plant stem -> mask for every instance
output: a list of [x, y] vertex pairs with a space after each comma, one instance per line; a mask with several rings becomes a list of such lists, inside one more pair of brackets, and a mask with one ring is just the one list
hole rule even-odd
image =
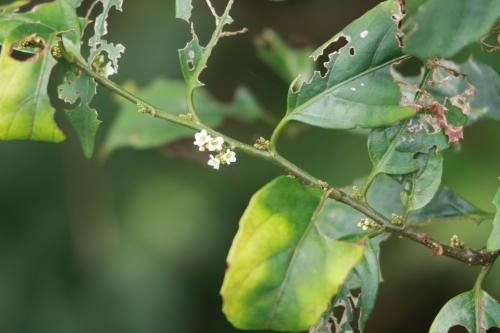
[[209, 59], [213, 50], [217, 44], [223, 32], [223, 29], [229, 20], [229, 14], [233, 5], [235, 0], [229, 0], [226, 6], [224, 13], [219, 17], [216, 16], [216, 27], [212, 35], [210, 40], [202, 53], [200, 61], [196, 68], [194, 73], [191, 77], [187, 85], [186, 99], [189, 113], [193, 116], [196, 122], [200, 121], [198, 116], [196, 110], [194, 103], [194, 91], [198, 84], [200, 75], [207, 66], [208, 59]]
[[195, 130], [205, 130], [212, 135], [221, 137], [236, 150], [268, 161], [276, 165], [305, 184], [323, 189], [329, 193], [329, 197], [347, 205], [360, 212], [378, 224], [383, 231], [391, 232], [421, 244], [432, 250], [435, 255], [446, 256], [471, 265], [491, 265], [500, 254], [500, 251], [492, 252], [484, 250], [477, 250], [470, 248], [456, 248], [442, 244], [430, 238], [425, 233], [417, 233], [400, 226], [393, 225], [390, 219], [373, 209], [366, 201], [357, 199], [352, 197], [338, 188], [330, 185], [326, 182], [315, 177], [280, 155], [275, 151], [260, 150], [252, 146], [218, 132], [200, 122], [194, 121], [164, 112], [124, 89], [112, 81], [96, 73], [86, 64], [74, 57], [65, 56], [66, 60], [83, 72], [93, 78], [96, 82], [133, 103], [145, 107], [145, 112], [156, 118], [162, 119]]

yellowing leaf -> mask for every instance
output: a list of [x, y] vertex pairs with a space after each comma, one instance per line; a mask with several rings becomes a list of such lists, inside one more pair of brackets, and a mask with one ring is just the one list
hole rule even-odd
[[280, 177], [271, 182], [255, 194], [240, 221], [240, 228], [235, 238], [228, 257], [228, 267], [221, 292], [224, 302], [223, 310], [227, 317], [236, 327], [244, 329], [270, 329], [280, 331], [296, 332], [305, 330], [314, 325], [328, 307], [330, 300], [340, 289], [347, 275], [364, 254], [364, 245], [336, 240], [327, 236], [316, 222], [316, 218], [322, 205], [321, 192], [316, 189], [309, 188], [288, 177]]

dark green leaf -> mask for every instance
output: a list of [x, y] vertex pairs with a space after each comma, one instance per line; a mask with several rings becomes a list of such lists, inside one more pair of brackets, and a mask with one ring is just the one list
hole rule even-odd
[[494, 251], [500, 250], [500, 189], [499, 189], [493, 201], [493, 202], [497, 209], [497, 212], [495, 218], [493, 222], [493, 230], [488, 240], [488, 242], [487, 246], [489, 250]]
[[290, 177], [280, 177], [264, 187], [254, 195], [240, 222], [240, 228], [233, 243], [228, 259], [228, 267], [221, 293], [224, 301], [224, 312], [230, 321], [238, 328], [251, 329], [268, 329], [298, 332], [310, 328], [328, 307], [331, 298], [338, 292], [349, 272], [363, 255], [363, 246], [332, 239], [325, 234], [315, 220], [321, 199], [321, 191], [306, 187]]
[[421, 3], [418, 10], [412, 9], [413, 14], [407, 18], [402, 30], [405, 34], [404, 41], [404, 52], [416, 56], [422, 59], [428, 59], [436, 57], [450, 58], [466, 46], [477, 41], [491, 29], [500, 17], [500, 2], [496, 0], [428, 0]]
[[325, 66], [328, 71], [324, 77], [317, 71], [310, 82], [305, 83], [296, 90], [294, 83], [289, 91], [288, 102], [287, 120], [296, 120], [313, 125], [327, 128], [348, 129], [359, 127], [379, 127], [393, 124], [416, 114], [412, 108], [400, 106], [401, 96], [399, 87], [394, 81], [390, 73], [391, 65], [401, 60], [402, 56], [396, 37], [397, 25], [391, 17], [399, 14], [399, 8], [395, 1], [387, 1], [380, 4], [352, 23], [316, 51], [312, 56], [316, 59], [323, 54], [330, 44], [343, 38], [349, 43], [337, 52], [330, 54]]
[[450, 300], [441, 310], [435, 319], [430, 329], [430, 333], [446, 333], [451, 328], [455, 326], [462, 326], [472, 333], [486, 333], [487, 330], [494, 327], [500, 327], [500, 304], [487, 293], [479, 288], [475, 290], [463, 293]]

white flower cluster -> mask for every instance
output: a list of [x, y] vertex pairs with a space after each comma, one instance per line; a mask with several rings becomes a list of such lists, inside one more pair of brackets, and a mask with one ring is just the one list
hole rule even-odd
[[194, 145], [198, 147], [199, 151], [203, 151], [218, 152], [215, 156], [211, 154], [208, 163], [209, 166], [216, 170], [219, 170], [221, 165], [229, 165], [236, 162], [236, 153], [230, 149], [224, 147], [224, 139], [219, 136], [215, 137], [211, 137], [205, 129], [195, 134], [195, 138]]

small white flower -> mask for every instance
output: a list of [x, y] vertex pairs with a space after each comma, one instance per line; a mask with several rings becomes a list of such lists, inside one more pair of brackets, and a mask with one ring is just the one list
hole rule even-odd
[[214, 157], [213, 155], [210, 155], [210, 160], [208, 161], [208, 165], [214, 169], [217, 170], [219, 170], [221, 161], [220, 161], [218, 157]]
[[223, 138], [219, 136], [220, 137], [211, 138], [211, 140], [209, 141], [207, 146], [209, 151], [213, 152], [214, 151], [222, 151], [224, 142], [224, 140]]
[[110, 76], [116, 74], [116, 71], [113, 66], [111, 62], [108, 62], [102, 69], [102, 73], [104, 77], [108, 78]]
[[236, 154], [234, 151], [227, 149], [221, 156], [221, 158], [224, 164], [230, 165], [231, 163], [235, 163], [237, 159], [236, 158]]
[[198, 146], [199, 147], [199, 151], [205, 151], [206, 148], [205, 147], [212, 139], [210, 135], [209, 136], [206, 130], [203, 130], [195, 134], [195, 138], [194, 145]]

